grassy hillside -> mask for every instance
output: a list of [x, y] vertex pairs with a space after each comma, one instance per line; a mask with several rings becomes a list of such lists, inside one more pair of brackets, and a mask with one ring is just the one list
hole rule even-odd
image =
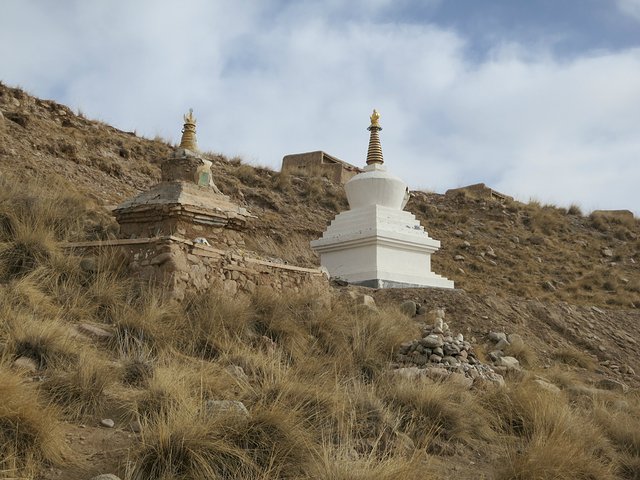
[[[454, 280], [458, 286], [469, 292], [557, 300], [613, 308], [640, 308], [640, 221], [636, 219], [615, 220], [584, 215], [576, 205], [567, 209], [531, 202], [527, 204], [476, 199], [462, 195], [446, 196], [434, 193], [414, 192], [407, 208], [419, 218], [432, 237], [442, 241], [443, 248], [433, 258], [434, 270]], [[68, 180], [100, 205], [112, 206], [157, 182], [159, 178], [159, 163], [170, 154], [170, 146], [161, 140], [149, 140], [76, 115], [65, 106], [32, 97], [21, 90], [0, 85], [0, 109], [6, 118], [0, 124], [0, 172], [10, 172], [25, 180], [46, 178], [54, 173]], [[309, 241], [319, 236], [336, 213], [348, 207], [343, 189], [323, 178], [294, 177], [244, 164], [238, 159], [229, 160], [220, 155], [208, 154], [213, 163], [214, 180], [223, 191], [259, 217], [252, 221], [246, 236], [248, 248], [303, 266], [316, 266], [319, 260], [309, 247]], [[388, 159], [389, 168], [393, 170], [393, 159]], [[176, 131], [181, 127], [177, 118]]]
[[[168, 154], [170, 147], [77, 117], [63, 107], [28, 96], [19, 90], [0, 87], [0, 109], [4, 115], [0, 138], [0, 478], [83, 479], [109, 472], [126, 479], [424, 479], [454, 476], [461, 479], [640, 479], [640, 363], [638, 293], [638, 222], [607, 221], [537, 204], [502, 203], [416, 192], [408, 206], [445, 246], [434, 261], [436, 270], [454, 278], [465, 291], [401, 290], [374, 291], [350, 287], [281, 297], [263, 289], [251, 296], [223, 297], [215, 287], [180, 304], [166, 302], [161, 290], [133, 283], [116, 251], [105, 250], [91, 258], [79, 258], [63, 242], [112, 237], [116, 228], [105, 207], [157, 180], [157, 163], [147, 161]], [[261, 252], [302, 264], [316, 264], [307, 244], [346, 203], [339, 187], [323, 180], [288, 177], [215, 156], [216, 181], [219, 187], [260, 216], [247, 236]], [[395, 370], [402, 343], [419, 338], [430, 315], [409, 318], [398, 306], [410, 298], [427, 309], [444, 308], [451, 328], [471, 341], [480, 360], [488, 361], [490, 330], [518, 334], [526, 341], [509, 348], [526, 368], [507, 372], [505, 388], [409, 378]], [[48, 147], [72, 139], [76, 149], [73, 155]], [[362, 293], [375, 295], [376, 309], [362, 305]], [[114, 421], [113, 427], [100, 425], [106, 418]], [[117, 167], [105, 168], [106, 157]]]

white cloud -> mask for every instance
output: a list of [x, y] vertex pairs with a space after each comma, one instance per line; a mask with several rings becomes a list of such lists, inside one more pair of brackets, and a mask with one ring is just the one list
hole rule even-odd
[[634, 18], [640, 22], [640, 0], [616, 0], [619, 9], [624, 13]]
[[2, 81], [23, 86], [40, 96], [51, 96], [119, 127], [152, 136], [159, 134], [177, 140], [183, 111], [192, 106], [199, 120], [199, 142], [204, 149], [244, 155], [247, 159], [277, 168], [284, 154], [321, 148], [352, 163], [362, 164], [366, 153], [368, 116], [374, 106], [382, 112], [382, 145], [389, 168], [417, 187], [443, 189], [483, 181], [527, 201], [530, 196], [563, 204], [579, 203], [585, 208], [631, 208], [640, 214], [640, 200], [633, 180], [640, 178], [639, 108], [640, 49], [585, 55], [561, 62], [548, 52], [516, 43], [495, 46], [486, 60], [478, 64], [467, 56], [471, 40], [460, 33], [434, 25], [385, 21], [390, 1], [379, 0], [369, 9], [370, 2], [293, 2], [285, 7], [275, 3], [193, 0], [178, 3], [166, 1], [65, 1], [60, 9], [45, 1], [7, 0], [0, 23], [0, 56], [3, 60]]

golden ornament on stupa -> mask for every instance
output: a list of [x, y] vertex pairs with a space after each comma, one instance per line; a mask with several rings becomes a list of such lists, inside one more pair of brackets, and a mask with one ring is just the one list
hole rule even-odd
[[193, 114], [193, 109], [189, 109], [189, 112], [183, 116], [184, 122], [181, 141], [179, 147], [185, 149], [193, 151], [198, 151], [196, 133], [196, 120]]
[[383, 130], [379, 124], [380, 114], [374, 109], [370, 119], [371, 123], [367, 130], [371, 131], [366, 161], [367, 165], [376, 164], [382, 165], [384, 163], [381, 145], [379, 135], [379, 131]]

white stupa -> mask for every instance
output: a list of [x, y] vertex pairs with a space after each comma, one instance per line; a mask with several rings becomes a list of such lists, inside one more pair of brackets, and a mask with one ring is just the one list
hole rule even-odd
[[440, 242], [430, 237], [413, 214], [403, 210], [409, 198], [408, 186], [400, 179], [388, 173], [384, 165], [379, 135], [379, 114], [375, 109], [371, 117], [370, 138], [366, 166], [363, 171], [344, 184], [350, 209], [337, 215], [321, 238], [311, 242], [311, 247], [320, 254], [321, 265], [327, 269], [332, 277], [338, 277], [350, 283], [377, 288], [437, 287], [442, 288], [454, 288], [453, 282], [431, 271], [431, 255], [439, 249]]

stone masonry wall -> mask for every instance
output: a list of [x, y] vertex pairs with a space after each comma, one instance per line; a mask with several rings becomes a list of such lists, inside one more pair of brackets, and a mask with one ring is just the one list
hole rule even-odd
[[237, 251], [216, 249], [207, 245], [196, 244], [176, 237], [160, 237], [151, 239], [122, 240], [107, 242], [86, 242], [68, 245], [86, 252], [101, 247], [114, 247], [124, 249], [130, 261], [129, 266], [132, 273], [140, 280], [164, 286], [175, 299], [182, 300], [187, 291], [204, 291], [214, 286], [218, 286], [231, 295], [241, 292], [251, 293], [260, 287], [266, 286], [277, 291], [288, 291], [297, 292], [303, 289], [324, 289], [329, 287], [328, 279], [321, 270], [298, 267], [259, 259]]

